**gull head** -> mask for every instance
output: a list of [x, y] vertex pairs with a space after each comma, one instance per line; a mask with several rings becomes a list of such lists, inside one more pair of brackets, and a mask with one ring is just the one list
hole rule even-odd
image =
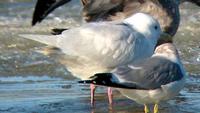
[[150, 39], [155, 45], [157, 42], [157, 41], [159, 38], [162, 32], [160, 25], [158, 21], [148, 14], [142, 13], [137, 13], [135, 14], [134, 14], [128, 18], [123, 21], [124, 23], [129, 24], [132, 28], [145, 36], [145, 38]]
[[168, 59], [173, 62], [177, 63], [181, 62], [179, 60], [180, 58], [177, 50], [174, 44], [170, 43], [163, 43], [165, 44], [158, 45], [156, 48], [154, 52], [154, 56], [161, 56], [167, 59]]

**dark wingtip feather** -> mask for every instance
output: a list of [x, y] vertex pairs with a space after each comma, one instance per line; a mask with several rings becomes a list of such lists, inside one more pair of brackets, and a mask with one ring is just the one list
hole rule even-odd
[[78, 83], [85, 84], [91, 84], [93, 82], [90, 80], [81, 80], [83, 81], [78, 81]]
[[86, 80], [78, 81], [78, 83], [86, 84], [90, 84], [93, 83], [91, 84], [102, 85], [108, 85], [106, 84], [111, 83], [112, 75], [111, 73], [99, 73], [95, 74], [93, 77], [92, 75], [89, 79], [91, 80]]
[[132, 89], [137, 89], [137, 88], [136, 84], [123, 83], [119, 83], [116, 81], [111, 80], [113, 79], [113, 74], [111, 73], [98, 73], [93, 76], [89, 78], [92, 80], [86, 80], [78, 81], [78, 83], [85, 84], [91, 84], [104, 86], [111, 87], [119, 88]]
[[64, 31], [69, 29], [63, 28], [55, 28], [51, 30], [51, 34], [55, 35], [59, 35]]
[[33, 12], [32, 26], [33, 26], [37, 23], [39, 23], [50, 13], [55, 9], [60, 6], [65, 4], [66, 3], [70, 2], [72, 0], [38, 0], [36, 4], [34, 14]]

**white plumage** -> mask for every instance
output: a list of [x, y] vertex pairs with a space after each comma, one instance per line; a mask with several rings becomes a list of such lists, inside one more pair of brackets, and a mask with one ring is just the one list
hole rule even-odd
[[[64, 31], [61, 35], [50, 36], [42, 35], [19, 35], [25, 38], [33, 40], [52, 46], [54, 46], [61, 49], [63, 53], [67, 55], [64, 62], [68, 69], [77, 77], [81, 79], [88, 79], [88, 77], [98, 72], [102, 72], [109, 71], [113, 69], [118, 66], [122, 65], [149, 57], [153, 54], [153, 51], [159, 37], [160, 37], [161, 31], [159, 23], [152, 17], [146, 14], [138, 13], [126, 19], [122, 22], [117, 23], [107, 22], [102, 22], [90, 23], [83, 25], [79, 27]], [[66, 58], [69, 57], [69, 59]]]
[[[64, 31], [63, 31], [61, 35], [52, 36], [38, 35], [21, 35], [22, 37], [33, 40], [52, 46], [59, 48], [65, 55], [61, 57], [58, 57], [59, 62], [65, 65], [69, 71], [73, 73], [73, 75], [83, 80], [88, 79], [92, 75], [98, 72], [106, 72], [110, 71], [116, 67], [140, 60], [142, 60], [152, 55], [156, 44], [161, 34], [161, 29], [159, 23], [152, 17], [146, 14], [142, 13], [137, 13], [121, 22], [117, 23], [118, 22], [100, 22], [90, 23], [83, 25], [79, 27]], [[94, 95], [95, 87], [92, 83], [90, 87], [91, 89], [91, 104], [94, 105]], [[108, 93], [109, 103], [112, 104], [112, 90], [108, 87]]]

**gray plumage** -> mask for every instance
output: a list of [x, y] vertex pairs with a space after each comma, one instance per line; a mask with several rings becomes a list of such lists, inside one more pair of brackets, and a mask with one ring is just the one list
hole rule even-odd
[[119, 78], [119, 81], [129, 83], [129, 85], [137, 86], [137, 88], [146, 89], [154, 89], [159, 88], [163, 85], [165, 85], [172, 82], [180, 80], [183, 78], [183, 73], [182, 73], [179, 65], [167, 59], [165, 59], [161, 57], [154, 57], [147, 59], [134, 65], [125, 66], [119, 67], [113, 71], [114, 75], [118, 78]]
[[166, 43], [160, 45], [156, 47], [155, 51], [151, 58], [128, 65], [126, 65], [118, 67], [110, 73], [99, 73], [94, 75], [90, 80], [80, 81], [78, 82], [81, 83], [92, 83], [94, 84], [117, 88], [124, 96], [137, 102], [138, 103], [145, 105], [145, 113], [148, 111], [147, 104], [150, 104], [155, 103], [154, 112], [156, 112], [157, 113], [158, 109], [158, 103], [161, 101], [168, 100], [172, 98], [177, 95], [184, 86], [185, 83], [186, 73], [180, 60], [178, 53], [175, 46], [171, 43]]
[[[86, 81], [85, 82], [86, 83], [93, 83], [93, 84], [106, 86], [118, 88], [132, 89], [143, 90], [151, 90], [159, 88], [163, 85], [169, 84], [169, 83], [181, 80], [183, 78], [184, 74], [183, 74], [179, 65], [167, 59], [160, 57], [152, 57], [134, 64], [123, 66], [121, 66], [112, 71], [112, 73], [98, 73], [91, 77], [89, 78], [92, 80]], [[83, 82], [85, 81], [79, 81], [79, 83], [85, 83]]]

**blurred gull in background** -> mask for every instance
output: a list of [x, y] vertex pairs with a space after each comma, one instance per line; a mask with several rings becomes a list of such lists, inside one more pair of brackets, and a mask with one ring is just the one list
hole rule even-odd
[[[179, 4], [183, 3], [184, 2], [190, 2], [200, 6], [200, 1], [198, 0], [80, 0], [83, 6], [82, 13], [83, 18], [88, 22], [95, 21], [104, 21], [102, 20], [111, 21], [120, 21], [132, 15], [132, 14], [140, 12], [149, 14], [159, 21], [160, 24], [163, 32], [170, 34], [172, 36], [174, 36], [179, 26], [180, 21]], [[40, 22], [50, 13], [55, 9], [60, 6], [71, 1], [72, 0], [38, 0], [35, 9], [33, 16], [32, 25], [36, 25], [35, 24]], [[57, 28], [55, 32], [59, 31]]]

